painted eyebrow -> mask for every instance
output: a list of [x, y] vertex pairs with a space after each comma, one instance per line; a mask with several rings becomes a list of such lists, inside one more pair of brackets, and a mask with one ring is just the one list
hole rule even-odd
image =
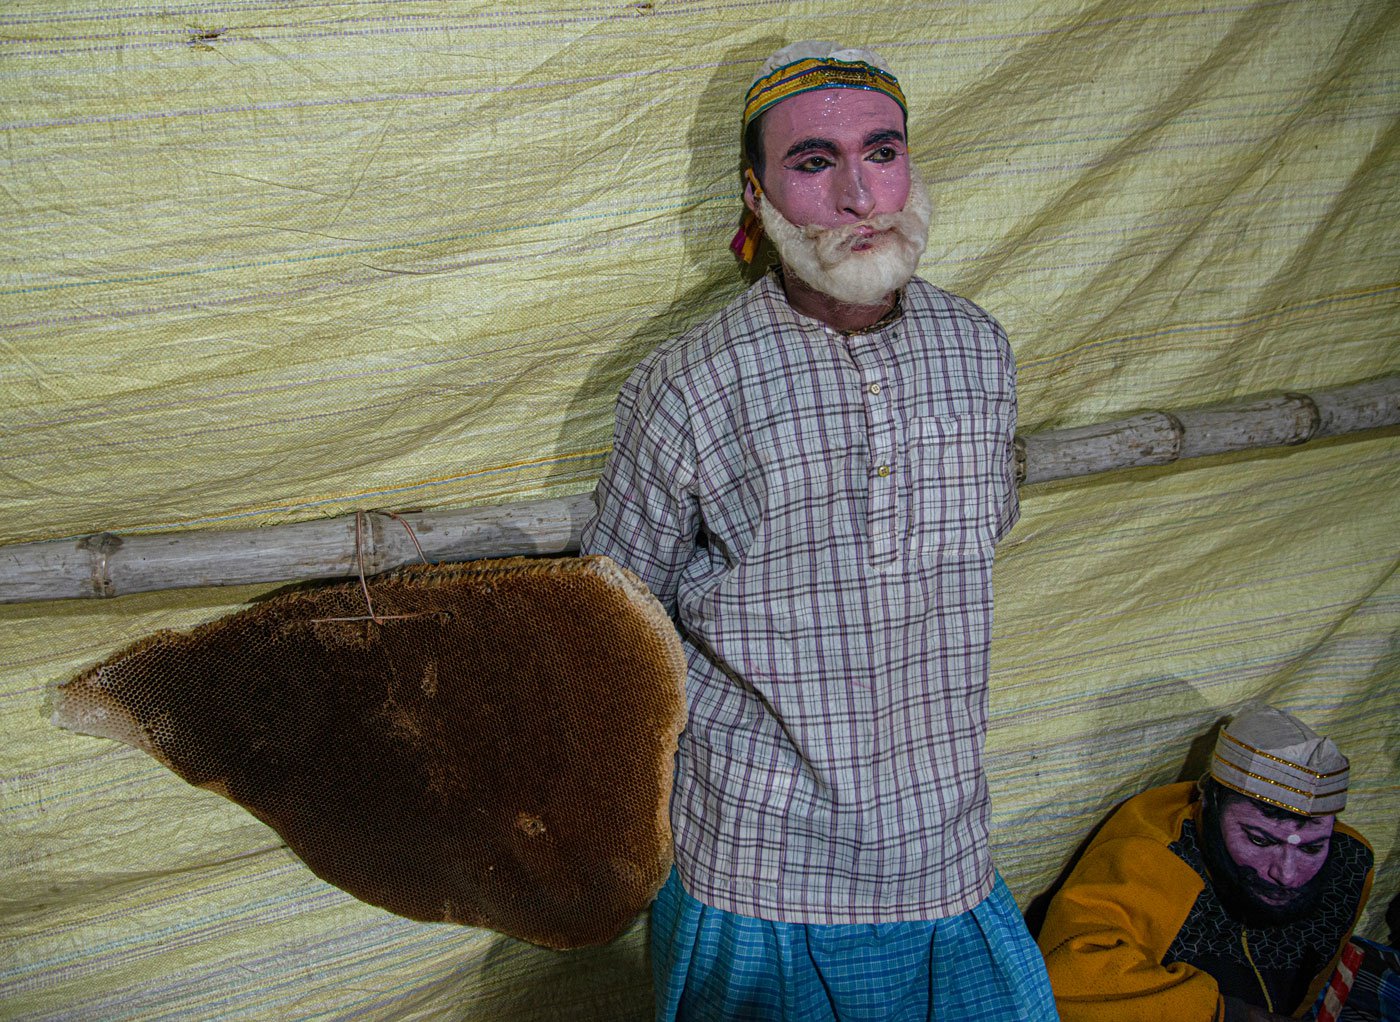
[[887, 129], [874, 132], [865, 138], [865, 147], [868, 148], [885, 143], [893, 142], [904, 143], [906, 138], [902, 132], [892, 129]]
[[[837, 145], [831, 140], [818, 137], [809, 137], [793, 144], [784, 155], [784, 159], [789, 159], [803, 153], [816, 151], [835, 155], [839, 152]], [[864, 139], [863, 148], [868, 148], [892, 142], [905, 143], [904, 133], [894, 129], [884, 129], [873, 132]]]
[[791, 158], [805, 152], [818, 151], [833, 154], [837, 154], [837, 145], [830, 140], [817, 137], [811, 137], [794, 143], [784, 155], [784, 159]]

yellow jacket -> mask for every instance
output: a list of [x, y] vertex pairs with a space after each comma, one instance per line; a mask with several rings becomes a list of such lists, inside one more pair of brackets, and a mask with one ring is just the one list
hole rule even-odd
[[[1213, 976], [1185, 962], [1162, 963], [1205, 885], [1200, 875], [1168, 846], [1179, 837], [1184, 821], [1197, 818], [1200, 806], [1194, 781], [1154, 788], [1125, 802], [1104, 825], [1051, 903], [1038, 939], [1063, 1022], [1206, 1022], [1223, 1020], [1223, 1002]], [[1335, 966], [1335, 959], [1316, 975], [1300, 1008], [1308, 1008]], [[1338, 823], [1334, 831], [1366, 842], [1356, 832]], [[1368, 873], [1356, 912], [1363, 906], [1372, 880]], [[1339, 956], [1345, 936], [1335, 950]]]

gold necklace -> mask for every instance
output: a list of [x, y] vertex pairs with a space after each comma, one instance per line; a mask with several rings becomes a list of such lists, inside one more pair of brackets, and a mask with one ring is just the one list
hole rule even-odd
[[1254, 960], [1250, 951], [1245, 928], [1241, 926], [1241, 941], [1243, 952], [1261, 987], [1267, 1010], [1271, 1013], [1275, 1012], [1267, 985]]

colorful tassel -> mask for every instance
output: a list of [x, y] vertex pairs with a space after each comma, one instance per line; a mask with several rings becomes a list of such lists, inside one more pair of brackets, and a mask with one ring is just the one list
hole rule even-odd
[[[762, 223], [756, 215], [746, 207], [740, 226], [730, 243], [731, 250], [744, 264], [752, 264], [763, 235]], [[763, 195], [762, 188], [751, 168], [745, 168], [744, 175], [748, 184], [752, 185], [756, 197]]]

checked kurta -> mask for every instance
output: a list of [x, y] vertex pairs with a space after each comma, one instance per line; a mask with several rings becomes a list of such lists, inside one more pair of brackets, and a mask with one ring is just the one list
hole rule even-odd
[[1004, 332], [976, 306], [916, 278], [906, 289], [897, 316], [849, 337], [794, 312], [771, 274], [710, 321], [652, 352], [631, 376], [619, 399], [615, 448], [597, 492], [598, 511], [582, 537], [585, 552], [607, 554], [639, 574], [678, 620], [688, 658], [689, 724], [681, 739], [672, 808], [677, 864], [688, 890], [707, 904], [746, 915], [820, 924], [923, 919], [962, 913], [986, 897], [993, 880], [987, 833], [988, 790], [980, 759], [986, 720], [992, 548], [1018, 517], [1011, 444], [1016, 422], [1013, 361]]

